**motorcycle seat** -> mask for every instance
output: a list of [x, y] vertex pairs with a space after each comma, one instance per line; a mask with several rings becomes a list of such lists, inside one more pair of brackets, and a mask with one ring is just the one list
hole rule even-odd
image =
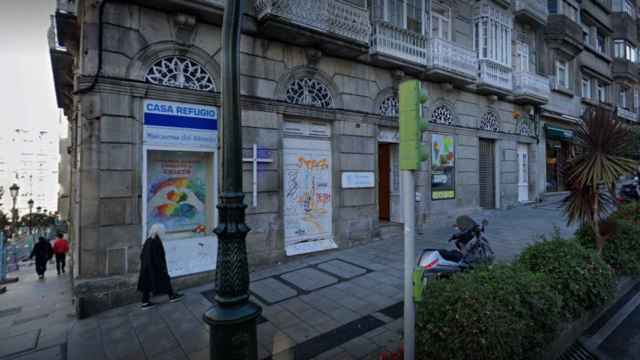
[[455, 262], [459, 262], [463, 259], [463, 255], [460, 251], [456, 250], [439, 250], [440, 255], [446, 260], [449, 261]]

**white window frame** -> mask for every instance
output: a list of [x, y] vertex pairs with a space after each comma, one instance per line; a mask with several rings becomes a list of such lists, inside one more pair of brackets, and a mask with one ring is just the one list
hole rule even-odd
[[476, 52], [479, 60], [489, 60], [504, 66], [511, 68], [512, 64], [512, 17], [503, 13], [496, 8], [490, 8], [494, 5], [484, 4], [491, 9], [482, 9], [482, 12], [474, 18], [474, 37], [474, 49]]
[[526, 72], [530, 72], [530, 61], [529, 46], [527, 43], [520, 41], [516, 41], [516, 62], [515, 66], [517, 71]]
[[621, 86], [618, 93], [618, 104], [621, 108], [629, 110], [630, 107], [628, 101], [628, 88], [624, 86]]
[[636, 88], [633, 88], [633, 108], [635, 113], [639, 113], [640, 111], [640, 89]]
[[[569, 87], [569, 61], [561, 60], [557, 59], [555, 63], [555, 71], [556, 83], [558, 87], [568, 89]], [[561, 76], [561, 70], [565, 72]]]
[[[404, 29], [408, 29], [408, 19], [407, 0], [384, 0], [383, 18], [385, 22], [388, 22], [393, 24]], [[427, 26], [427, 11], [426, 7], [429, 3], [428, 0], [417, 0], [422, 1], [421, 12], [421, 34], [426, 35], [430, 32], [429, 28]], [[393, 19], [391, 17], [391, 9], [395, 7], [392, 6], [399, 2], [403, 3], [402, 4], [401, 24], [397, 24], [393, 23]]]
[[[598, 29], [596, 27], [595, 40], [595, 47], [598, 52], [604, 54], [606, 54], [606, 49], [607, 39], [605, 35]], [[599, 35], [602, 35], [602, 43], [600, 42]]]
[[597, 99], [600, 103], [605, 103], [607, 102], [606, 93], [607, 84], [604, 83], [600, 81], [597, 81], [596, 89]]
[[591, 99], [592, 95], [591, 86], [591, 79], [586, 77], [583, 77], [581, 83], [581, 94], [582, 98]]
[[634, 5], [631, 0], [622, 0], [622, 12], [626, 13], [632, 17], [636, 18], [635, 17], [635, 12]]
[[[431, 20], [429, 25], [430, 29], [430, 37], [438, 38], [446, 40], [451, 42], [452, 28], [452, 11], [450, 6], [442, 4], [439, 2], [433, 1], [431, 5], [432, 9], [430, 10]], [[433, 10], [434, 7], [437, 7], [446, 10], [447, 15], [443, 16], [439, 14], [436, 14]], [[444, 27], [443, 22], [447, 21], [447, 37], [443, 36], [442, 34]], [[437, 21], [438, 27], [438, 33], [436, 34], [433, 33], [433, 26]]]

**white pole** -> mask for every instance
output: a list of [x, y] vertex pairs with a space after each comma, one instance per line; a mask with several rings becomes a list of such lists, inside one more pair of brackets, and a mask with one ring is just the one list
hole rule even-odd
[[258, 161], [257, 144], [253, 144], [253, 152], [252, 156], [253, 166], [252, 172], [254, 173], [252, 174], [253, 180], [252, 187], [253, 192], [252, 197], [252, 204], [255, 209], [257, 206], [257, 171]]
[[413, 301], [413, 283], [412, 279], [414, 270], [416, 265], [415, 246], [415, 180], [412, 171], [406, 170], [401, 170], [402, 182], [402, 200], [404, 224], [404, 329], [404, 360], [415, 360], [415, 305]]

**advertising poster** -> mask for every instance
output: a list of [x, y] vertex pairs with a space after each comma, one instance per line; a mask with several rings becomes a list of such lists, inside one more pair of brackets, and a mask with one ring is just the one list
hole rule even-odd
[[432, 200], [436, 200], [455, 199], [455, 161], [454, 140], [452, 136], [439, 134], [432, 134], [431, 151], [432, 172], [431, 179], [431, 184]]
[[324, 250], [338, 247], [332, 237], [332, 193], [331, 150], [329, 141], [301, 139], [284, 139], [284, 216], [285, 238], [285, 251], [288, 256]]
[[217, 246], [217, 239], [211, 233], [211, 224], [213, 201], [210, 189], [212, 165], [212, 153], [181, 151], [161, 151], [149, 150], [147, 160], [146, 213], [146, 229], [159, 222], [165, 226], [166, 234], [163, 239], [170, 276], [179, 276], [215, 269]]

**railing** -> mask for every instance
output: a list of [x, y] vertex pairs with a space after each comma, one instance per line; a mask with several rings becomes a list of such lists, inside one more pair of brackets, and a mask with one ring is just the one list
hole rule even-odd
[[529, 12], [544, 22], [546, 22], [548, 15], [548, 8], [546, 0], [515, 0], [514, 6], [516, 13], [520, 11], [525, 11]]
[[370, 46], [370, 53], [375, 53], [387, 55], [395, 57], [399, 59], [407, 60], [420, 65], [426, 65], [427, 55], [427, 38], [421, 34], [405, 29], [396, 26], [387, 22], [377, 22], [373, 24]]
[[513, 77], [514, 95], [519, 96], [536, 96], [548, 100], [550, 96], [550, 83], [549, 78], [532, 73], [526, 72], [514, 72]]
[[617, 115], [622, 118], [630, 121], [637, 122], [638, 120], [638, 114], [632, 111], [623, 108], [619, 106], [617, 108]]
[[472, 51], [440, 38], [430, 38], [427, 59], [427, 66], [431, 68], [438, 69], [460, 74], [473, 79], [477, 78], [477, 73], [478, 65], [476, 53]]
[[480, 70], [479, 83], [482, 84], [488, 85], [505, 90], [510, 91], [512, 90], [512, 73], [511, 68], [508, 67], [490, 60], [482, 59], [484, 60], [479, 60]]
[[368, 10], [335, 0], [256, 0], [255, 5], [256, 13], [259, 20], [267, 16], [277, 16], [285, 19], [294, 24], [324, 32], [331, 33], [365, 43], [369, 42], [369, 35], [371, 31]]

